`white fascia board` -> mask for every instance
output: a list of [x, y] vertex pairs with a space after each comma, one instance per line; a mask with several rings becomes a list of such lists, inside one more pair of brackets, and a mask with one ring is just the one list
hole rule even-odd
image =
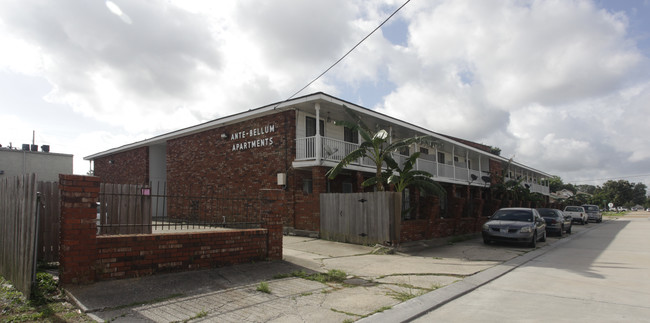
[[165, 143], [167, 140], [178, 138], [212, 129], [258, 117], [262, 115], [294, 105], [298, 103], [313, 101], [319, 99], [324, 99], [322, 93], [317, 93], [312, 95], [307, 96], [272, 104], [258, 108], [235, 114], [217, 119], [182, 129], [174, 131], [151, 138], [114, 148], [84, 157], [84, 160], [89, 160], [129, 150], [152, 145]]

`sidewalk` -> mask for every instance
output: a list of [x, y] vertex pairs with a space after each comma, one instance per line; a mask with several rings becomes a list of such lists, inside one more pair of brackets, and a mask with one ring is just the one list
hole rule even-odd
[[[310, 238], [284, 236], [284, 260], [241, 265], [198, 271], [150, 276], [139, 278], [101, 282], [86, 286], [69, 286], [67, 292], [86, 313], [98, 321], [127, 322], [309, 322], [339, 322], [359, 320], [395, 307], [400, 303], [409, 304], [440, 291], [466, 286], [456, 282], [465, 281], [475, 284], [476, 273], [488, 274], [498, 265], [528, 253], [529, 257], [545, 251], [538, 249], [531, 253], [531, 248], [505, 245], [484, 245], [480, 238], [439, 246], [431, 246], [424, 243], [405, 245], [395, 254], [382, 254], [384, 250], [370, 247], [333, 242]], [[301, 271], [308, 273], [324, 272], [339, 270], [346, 272], [349, 279], [343, 282], [321, 282], [289, 275]], [[385, 312], [367, 319], [382, 321], [381, 317], [394, 321], [394, 317]], [[270, 294], [257, 290], [261, 282], [267, 282]], [[553, 244], [558, 238], [550, 237], [544, 245]]]

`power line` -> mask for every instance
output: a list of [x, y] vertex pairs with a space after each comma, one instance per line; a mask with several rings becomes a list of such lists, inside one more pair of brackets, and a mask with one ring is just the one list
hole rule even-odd
[[347, 52], [340, 58], [315, 78], [293, 94], [283, 101], [278, 103], [276, 107], [282, 103], [288, 101], [297, 95], [308, 87], [323, 76], [333, 68], [344, 59], [353, 51], [387, 22], [398, 12], [407, 4], [411, 1], [409, 0], [406, 1], [390, 15], [386, 19], [367, 35], [362, 39]]
[[623, 176], [607, 178], [593, 179], [587, 180], [567, 181], [569, 183], [573, 182], [574, 183], [586, 182], [601, 181], [612, 180], [619, 179], [623, 179], [641, 177], [650, 177], [650, 174], [638, 174], [640, 175], [635, 175]]

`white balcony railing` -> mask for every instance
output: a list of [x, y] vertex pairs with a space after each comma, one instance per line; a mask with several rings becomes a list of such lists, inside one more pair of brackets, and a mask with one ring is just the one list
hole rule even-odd
[[[484, 181], [484, 177], [489, 173], [466, 168], [459, 165], [442, 164], [435, 161], [424, 158], [418, 158], [416, 161], [415, 169], [429, 172], [438, 180], [460, 181], [480, 185], [489, 185]], [[325, 137], [321, 137], [322, 146], [320, 155], [322, 160], [334, 162], [339, 162], [350, 153], [359, 147], [359, 144], [351, 143], [336, 139]], [[316, 159], [316, 137], [306, 137], [296, 139], [296, 161], [308, 161]], [[351, 165], [373, 168], [375, 164], [367, 158], [363, 158]], [[408, 157], [397, 154], [392, 155], [401, 168]], [[530, 191], [548, 192], [548, 187], [535, 184]], [[471, 176], [475, 174], [475, 179]]]
[[[542, 185], [531, 181], [521, 180], [523, 181], [519, 184], [524, 187], [528, 187], [531, 193], [539, 193], [544, 195], [548, 195], [550, 194], [550, 190], [548, 186]], [[504, 178], [504, 182], [507, 182], [514, 179], [507, 176]]]

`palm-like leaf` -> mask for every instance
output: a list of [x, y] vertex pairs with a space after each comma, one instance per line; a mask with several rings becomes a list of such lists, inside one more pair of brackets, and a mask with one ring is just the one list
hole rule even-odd
[[[357, 131], [363, 140], [357, 149], [351, 152], [346, 156], [333, 168], [328, 171], [326, 175], [331, 179], [335, 178], [346, 166], [364, 157], [372, 161], [375, 166], [375, 176], [372, 178], [363, 182], [362, 185], [367, 186], [375, 185], [378, 191], [384, 191], [384, 184], [390, 179], [390, 175], [394, 169], [399, 169], [399, 166], [393, 158], [391, 154], [409, 146], [415, 143], [429, 143], [432, 138], [419, 136], [402, 139], [391, 142], [387, 131], [382, 129], [376, 132], [371, 131], [369, 127], [358, 117], [354, 111], [344, 106], [345, 110], [354, 122], [344, 120], [335, 122], [336, 125], [344, 126]], [[411, 160], [409, 171], [411, 170], [417, 156]], [[385, 163], [388, 173], [383, 173]], [[413, 181], [419, 182], [419, 177]]]

